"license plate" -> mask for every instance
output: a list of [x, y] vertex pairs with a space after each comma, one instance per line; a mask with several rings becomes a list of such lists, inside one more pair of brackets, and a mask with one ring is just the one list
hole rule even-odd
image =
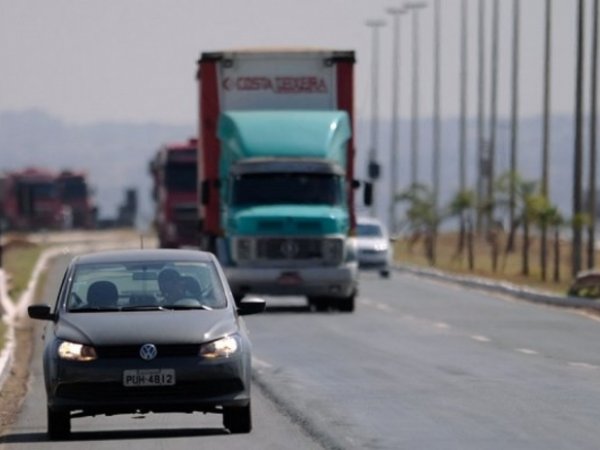
[[123, 385], [127, 387], [156, 386], [162, 386], [175, 385], [175, 369], [142, 369], [140, 370], [125, 370], [123, 373]]
[[296, 273], [282, 273], [278, 279], [278, 283], [282, 285], [298, 285], [302, 283], [302, 278]]

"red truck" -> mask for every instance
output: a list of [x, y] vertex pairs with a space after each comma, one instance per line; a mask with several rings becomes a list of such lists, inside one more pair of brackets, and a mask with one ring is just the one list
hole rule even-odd
[[58, 188], [60, 199], [66, 211], [68, 228], [79, 228], [88, 229], [94, 227], [95, 217], [95, 208], [92, 204], [86, 174], [82, 172], [75, 172], [65, 170], [58, 175], [57, 180]]
[[198, 223], [197, 190], [197, 160], [196, 153], [197, 143], [196, 139], [191, 139], [186, 142], [166, 144], [159, 149], [150, 164], [150, 170], [153, 180], [153, 188], [152, 195], [155, 202], [155, 212], [154, 223], [158, 236], [160, 248], [177, 248], [197, 245]]
[[2, 195], [1, 202], [4, 221], [8, 229], [20, 230], [55, 229], [62, 228], [64, 224], [64, 209], [60, 196], [55, 173], [46, 170], [37, 168], [29, 168], [19, 171], [9, 172], [3, 177]]

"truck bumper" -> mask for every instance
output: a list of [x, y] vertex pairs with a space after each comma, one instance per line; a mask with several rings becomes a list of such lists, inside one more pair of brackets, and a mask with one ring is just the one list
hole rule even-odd
[[288, 268], [278, 268], [224, 267], [232, 291], [236, 297], [251, 293], [267, 295], [284, 296], [289, 295], [315, 297], [321, 296], [342, 298], [346, 298], [355, 294], [357, 289], [358, 267], [357, 263], [351, 263], [341, 267]]

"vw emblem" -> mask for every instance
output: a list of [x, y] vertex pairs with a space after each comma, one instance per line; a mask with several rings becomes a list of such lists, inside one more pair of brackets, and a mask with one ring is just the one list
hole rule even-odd
[[286, 258], [291, 259], [295, 257], [298, 253], [299, 251], [298, 244], [295, 242], [291, 240], [285, 240], [281, 245], [280, 250], [281, 252]]
[[140, 349], [139, 353], [141, 358], [144, 360], [149, 361], [154, 359], [157, 355], [157, 349], [155, 345], [151, 344], [144, 344]]

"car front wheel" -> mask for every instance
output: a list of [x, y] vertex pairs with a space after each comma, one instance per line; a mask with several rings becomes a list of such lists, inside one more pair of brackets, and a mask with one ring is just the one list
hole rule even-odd
[[246, 406], [242, 407], [225, 407], [223, 413], [223, 425], [233, 434], [249, 433], [252, 428], [251, 412], [250, 403]]
[[55, 411], [48, 407], [47, 410], [47, 431], [48, 435], [51, 440], [56, 440], [65, 438], [69, 436], [71, 427], [70, 420], [70, 413], [62, 411]]

